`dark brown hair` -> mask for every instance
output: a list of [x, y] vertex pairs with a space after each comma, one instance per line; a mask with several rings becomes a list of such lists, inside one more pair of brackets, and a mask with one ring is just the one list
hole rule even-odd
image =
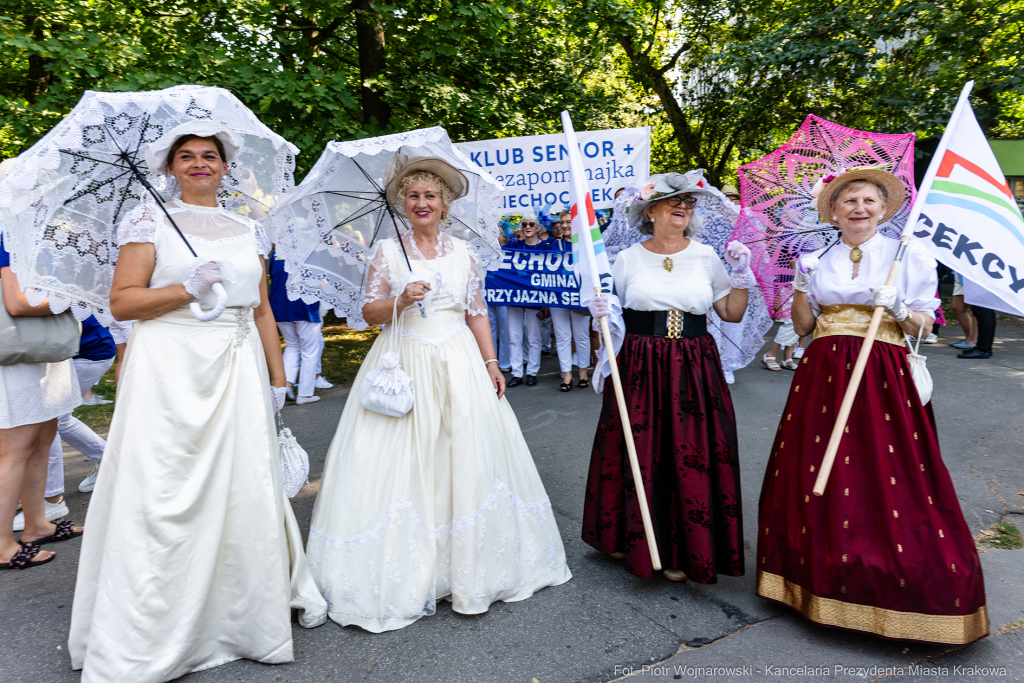
[[195, 139], [199, 139], [213, 141], [222, 161], [226, 162], [226, 153], [222, 141], [217, 136], [211, 136], [207, 137], [196, 135], [184, 135], [175, 140], [169, 151], [166, 160], [167, 169], [172, 167], [174, 158], [177, 152], [188, 142]]

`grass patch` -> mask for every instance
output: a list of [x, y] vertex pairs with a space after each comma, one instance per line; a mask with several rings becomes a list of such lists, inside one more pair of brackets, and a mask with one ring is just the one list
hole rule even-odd
[[983, 530], [980, 534], [978, 540], [979, 544], [990, 548], [1007, 549], [1019, 549], [1024, 548], [1024, 536], [1016, 526], [1008, 522], [1000, 521]]
[[[374, 325], [360, 332], [350, 328], [342, 321], [330, 313], [325, 317], [323, 330], [325, 341], [321, 374], [334, 384], [351, 384], [380, 329]], [[109, 429], [116, 402], [107, 405], [91, 406], [81, 406], [74, 411], [73, 415], [97, 432], [104, 432]], [[116, 386], [114, 382], [116, 362], [92, 390], [108, 400], [116, 400]]]
[[323, 329], [325, 345], [322, 357], [322, 369], [321, 374], [334, 384], [350, 384], [354, 379], [364, 359], [380, 330], [378, 326], [371, 326], [362, 331], [354, 330], [330, 313], [325, 317]]

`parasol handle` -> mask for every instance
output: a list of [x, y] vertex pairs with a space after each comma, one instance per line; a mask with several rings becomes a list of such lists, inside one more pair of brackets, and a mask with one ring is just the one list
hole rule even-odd
[[[884, 310], [882, 306], [876, 306], [874, 311], [854, 368], [823, 458], [813, 490], [815, 496], [822, 496], [830, 475], [847, 422], [867, 364]], [[902, 243], [891, 267], [885, 284], [891, 286], [894, 282], [911, 235], [908, 233], [902, 237]]]
[[194, 301], [189, 304], [189, 308], [195, 319], [201, 322], [209, 322], [216, 319], [222, 314], [226, 307], [227, 301], [227, 295], [226, 291], [221, 283], [217, 282], [212, 285], [211, 289], [217, 296], [216, 306], [208, 311], [203, 311], [198, 301]]

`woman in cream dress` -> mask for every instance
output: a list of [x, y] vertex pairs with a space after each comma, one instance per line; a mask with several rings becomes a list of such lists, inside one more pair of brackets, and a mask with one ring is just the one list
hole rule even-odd
[[[200, 256], [194, 257], [158, 207], [144, 205], [129, 214], [119, 228], [120, 254], [112, 290], [111, 311], [120, 319], [138, 319], [128, 348], [103, 463], [88, 511], [74, 600], [69, 647], [74, 669], [82, 669], [82, 682], [157, 683], [242, 658], [268, 663], [292, 662], [291, 608], [300, 610], [299, 623], [309, 628], [324, 622], [326, 607], [313, 582], [302, 551], [300, 532], [282, 486], [274, 413], [284, 403], [284, 374], [278, 335], [268, 301], [262, 260], [270, 248], [259, 224], [217, 207], [216, 196], [225, 167], [241, 142], [228, 131], [199, 130], [200, 138], [175, 129], [161, 159], [150, 160], [150, 170], [166, 165], [182, 186], [182, 197], [166, 204], [167, 211]], [[197, 298], [206, 309], [213, 305], [212, 283], [226, 287], [228, 309], [213, 322], [198, 322], [185, 306]]]
[[[448, 597], [457, 613], [484, 613], [492, 602], [524, 600], [543, 587], [562, 584], [571, 578], [549, 500], [511, 407], [503, 397], [505, 383], [495, 361], [480, 272], [470, 245], [440, 232], [439, 222], [453, 200], [465, 194], [465, 176], [439, 158], [412, 158], [387, 184], [390, 203], [408, 217], [414, 229], [403, 236], [403, 245], [393, 238], [380, 242], [371, 256], [363, 307], [364, 319], [377, 325], [391, 320], [395, 304], [405, 329], [399, 336], [388, 324], [367, 356], [354, 384], [359, 388], [366, 373], [380, 365], [383, 352], [398, 347], [402, 367], [414, 381], [415, 402], [410, 412], [398, 419], [365, 409], [353, 393], [346, 405], [326, 461], [307, 548], [314, 577], [328, 602], [330, 618], [342, 625], [354, 624], [374, 633], [397, 629], [435, 612], [437, 599]], [[415, 302], [423, 302], [427, 315], [423, 317]]]

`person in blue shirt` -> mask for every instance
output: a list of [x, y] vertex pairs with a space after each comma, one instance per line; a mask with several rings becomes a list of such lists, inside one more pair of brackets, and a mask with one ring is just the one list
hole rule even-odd
[[[324, 343], [319, 304], [307, 304], [300, 300], [290, 300], [286, 293], [287, 275], [283, 260], [276, 257], [276, 252], [271, 252], [268, 262], [269, 276], [269, 299], [278, 328], [286, 343], [283, 355], [286, 377], [287, 396], [299, 405], [319, 401], [320, 397], [314, 395], [314, 388], [332, 388], [332, 384], [320, 376], [320, 364]], [[293, 392], [298, 377], [298, 395]]]
[[[507, 313], [509, 336], [510, 359], [513, 375], [507, 386], [510, 388], [524, 384], [524, 328], [526, 333], [527, 356], [525, 360], [525, 384], [530, 387], [537, 384], [537, 375], [540, 369], [541, 349], [541, 321], [538, 317], [539, 307], [527, 307], [507, 306]], [[536, 214], [526, 213], [522, 216], [520, 226], [522, 237], [507, 244], [505, 248], [547, 251], [551, 248], [551, 239], [543, 240], [539, 238], [540, 224]]]

